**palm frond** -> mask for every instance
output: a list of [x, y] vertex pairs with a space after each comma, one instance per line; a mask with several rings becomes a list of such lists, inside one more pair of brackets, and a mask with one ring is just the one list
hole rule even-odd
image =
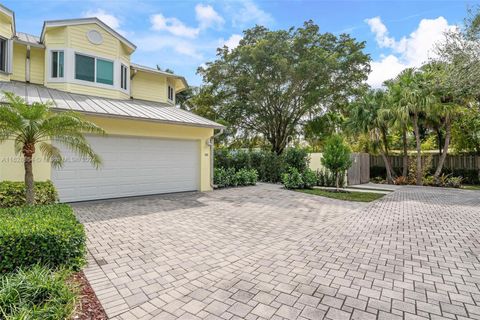
[[49, 143], [45, 142], [41, 142], [43, 143], [40, 143], [40, 149], [42, 153], [46, 160], [50, 161], [53, 167], [58, 168], [62, 167], [64, 162], [64, 160], [59, 149], [53, 145]]

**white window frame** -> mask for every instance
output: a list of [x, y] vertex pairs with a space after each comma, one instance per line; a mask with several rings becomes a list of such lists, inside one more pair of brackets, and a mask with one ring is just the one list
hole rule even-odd
[[[129, 67], [123, 63], [120, 63], [120, 89], [125, 92], [128, 92], [129, 90]], [[125, 73], [124, 81], [125, 83], [125, 87], [123, 87], [122, 78], [124, 75], [124, 71]]]
[[13, 45], [12, 40], [7, 38], [3, 37], [0, 36], [0, 40], [5, 41], [6, 46], [5, 47], [5, 57], [3, 57], [5, 65], [5, 70], [0, 69], [0, 73], [9, 74], [13, 73], [12, 72], [13, 51]]
[[[115, 60], [110, 59], [89, 54], [77, 51], [73, 51], [73, 74], [72, 76], [74, 81], [80, 84], [88, 84], [93, 85], [99, 87], [110, 89], [115, 89], [116, 87], [115, 74], [115, 64], [116, 66]], [[76, 78], [76, 54], [92, 58], [94, 59], [94, 81], [90, 81], [79, 79]], [[106, 84], [97, 82], [97, 59], [111, 62], [113, 65], [113, 73], [112, 77], [113, 81], [113, 84]]]
[[[174, 88], [170, 85], [168, 85], [167, 88], [167, 99], [170, 101], [174, 102], [175, 98]], [[170, 94], [171, 92], [171, 96], [170, 98]]]
[[[60, 50], [54, 49], [56, 50], [50, 50], [49, 59], [50, 59], [49, 64], [49, 78], [57, 80], [62, 80], [65, 78], [66, 70], [65, 72], [66, 60], [66, 53], [64, 50]], [[53, 77], [52, 75], [53, 69], [53, 53], [57, 51], [57, 77]], [[64, 53], [63, 54], [63, 76], [58, 76], [60, 68], [60, 61], [58, 57], [60, 52]]]

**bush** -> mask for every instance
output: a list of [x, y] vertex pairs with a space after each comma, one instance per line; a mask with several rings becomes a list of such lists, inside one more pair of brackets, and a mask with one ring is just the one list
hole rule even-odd
[[[22, 206], [26, 204], [25, 190], [25, 186], [24, 182], [1, 181], [0, 184], [0, 208], [7, 208], [17, 206]], [[44, 182], [35, 182], [34, 186], [35, 192], [35, 203], [39, 205], [43, 205], [56, 203], [58, 200], [58, 195], [56, 189], [51, 181]]]
[[241, 169], [236, 172], [234, 168], [227, 168], [229, 169], [221, 168], [215, 168], [214, 171], [214, 184], [219, 188], [231, 187], [240, 186], [255, 185], [258, 179], [258, 175], [255, 169]]
[[[318, 170], [317, 173], [317, 184], [318, 186], [331, 187], [335, 187], [336, 181], [335, 176], [331, 172], [326, 169], [322, 170]], [[339, 184], [341, 187], [345, 186], [345, 176], [340, 174], [339, 179]]]
[[304, 187], [304, 183], [302, 175], [296, 168], [290, 168], [286, 174], [285, 172], [282, 176], [282, 181], [286, 189], [300, 189]]
[[24, 207], [17, 207], [6, 209], [0, 209], [0, 273], [10, 272], [20, 268], [31, 266], [37, 264], [45, 265], [49, 267], [68, 266], [75, 270], [80, 268], [84, 263], [85, 245], [86, 238], [83, 226], [77, 220], [70, 206], [62, 204], [51, 205]]
[[323, 155], [321, 161], [324, 166], [335, 176], [336, 181], [335, 186], [337, 189], [340, 188], [340, 178], [351, 165], [352, 164], [351, 155], [351, 151], [348, 145], [344, 141], [342, 137], [338, 135], [332, 135], [326, 142], [324, 149]]
[[309, 165], [309, 155], [306, 149], [298, 148], [290, 148], [286, 149], [283, 155], [284, 160], [286, 168], [294, 168], [298, 170], [300, 172], [304, 172], [308, 169]]
[[309, 188], [309, 189], [317, 185], [317, 174], [313, 171], [309, 169], [307, 169], [303, 172], [302, 177], [304, 184], [304, 188]]
[[78, 291], [69, 280], [70, 273], [64, 270], [55, 272], [47, 268], [36, 265], [29, 269], [21, 269], [17, 272], [0, 277], [0, 319], [40, 319], [47, 320], [70, 319], [75, 308]]
[[449, 177], [448, 179], [447, 177], [447, 181], [446, 185], [449, 187], [456, 188], [460, 188], [462, 184], [463, 180], [463, 178], [461, 177]]

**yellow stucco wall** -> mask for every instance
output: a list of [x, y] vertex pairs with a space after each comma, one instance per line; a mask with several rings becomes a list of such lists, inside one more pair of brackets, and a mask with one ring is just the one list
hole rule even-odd
[[[24, 181], [24, 175], [23, 156], [21, 155], [15, 154], [14, 148], [14, 144], [12, 140], [8, 140], [5, 142], [0, 144], [0, 181], [6, 180], [15, 181]], [[36, 181], [43, 181], [51, 179], [51, 166], [49, 162], [44, 159], [40, 150], [39, 150], [34, 154], [33, 167], [34, 177]]]
[[321, 170], [325, 167], [321, 164], [322, 153], [311, 153], [309, 154], [310, 158], [309, 165], [310, 169], [315, 171], [320, 170]]
[[[85, 116], [86, 119], [95, 123], [104, 129], [110, 135], [139, 136], [178, 139], [194, 140], [198, 141], [200, 154], [200, 191], [211, 191], [210, 180], [210, 149], [206, 142], [213, 134], [213, 129], [197, 127], [165, 124], [155, 122], [93, 116]], [[13, 145], [13, 141], [8, 141], [0, 145], [0, 180], [23, 181], [24, 177], [23, 156], [15, 155]], [[44, 160], [39, 150], [35, 155], [34, 166], [34, 177], [36, 181], [44, 181], [50, 179], [52, 171], [50, 163]]]

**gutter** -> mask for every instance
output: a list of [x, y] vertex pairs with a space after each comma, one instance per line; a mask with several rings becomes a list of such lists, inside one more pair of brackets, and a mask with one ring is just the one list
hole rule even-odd
[[224, 130], [222, 127], [219, 132], [211, 137], [207, 140], [207, 144], [210, 148], [210, 185], [213, 191], [214, 187], [215, 189], [214, 180], [214, 142], [215, 138], [223, 134]]

